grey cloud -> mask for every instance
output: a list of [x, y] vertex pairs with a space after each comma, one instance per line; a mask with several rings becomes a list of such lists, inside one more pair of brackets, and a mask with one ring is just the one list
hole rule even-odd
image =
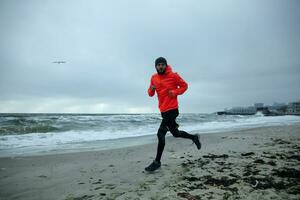
[[[179, 72], [189, 83], [189, 91], [180, 98], [180, 104], [184, 112], [210, 112], [227, 107], [252, 103], [259, 101], [269, 103], [273, 101], [292, 101], [300, 98], [297, 87], [300, 83], [300, 58], [298, 54], [300, 50], [300, 16], [299, 11], [300, 5], [298, 1], [212, 1], [132, 1], [128, 2], [120, 1], [109, 2], [105, 1], [30, 1], [0, 1], [0, 24], [3, 29], [0, 34], [0, 101], [16, 101], [37, 102], [37, 99], [57, 98], [62, 99], [83, 99], [77, 103], [84, 109], [85, 104], [99, 102], [117, 105], [144, 107], [156, 109], [157, 100], [147, 98], [146, 92], [150, 77], [154, 72], [154, 59], [159, 56], [165, 56], [175, 71]], [[52, 64], [56, 60], [66, 60], [66, 64]]]

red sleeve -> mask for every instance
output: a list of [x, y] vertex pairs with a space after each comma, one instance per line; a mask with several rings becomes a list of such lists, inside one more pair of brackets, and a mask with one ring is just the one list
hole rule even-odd
[[150, 97], [154, 96], [155, 92], [155, 90], [151, 90], [151, 87], [153, 84], [152, 78], [151, 77], [150, 85], [148, 89], [148, 94]]
[[175, 73], [175, 77], [177, 85], [178, 85], [177, 89], [174, 90], [175, 95], [180, 95], [184, 93], [188, 88], [188, 84], [182, 79], [178, 73]]

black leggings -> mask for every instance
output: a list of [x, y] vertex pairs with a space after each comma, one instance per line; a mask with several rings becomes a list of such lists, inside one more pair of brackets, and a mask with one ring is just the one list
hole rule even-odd
[[166, 112], [161, 113], [162, 118], [163, 118], [157, 133], [158, 141], [157, 153], [156, 158], [155, 160], [159, 162], [160, 162], [162, 154], [164, 149], [165, 143], [165, 136], [168, 131], [170, 131], [173, 136], [176, 137], [186, 138], [190, 139], [194, 139], [195, 136], [188, 133], [187, 132], [178, 130], [179, 125], [176, 122], [176, 118], [179, 114], [179, 113], [178, 109], [174, 109]]

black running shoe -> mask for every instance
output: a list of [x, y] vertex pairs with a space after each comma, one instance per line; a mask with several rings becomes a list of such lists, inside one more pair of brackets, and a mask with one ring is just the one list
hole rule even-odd
[[200, 150], [201, 149], [200, 136], [199, 134], [195, 134], [197, 135], [193, 135], [195, 136], [193, 140], [193, 141], [196, 145], [198, 150]]
[[156, 170], [161, 167], [161, 163], [156, 161], [153, 161], [149, 166], [145, 168], [146, 171], [151, 172], [155, 171]]

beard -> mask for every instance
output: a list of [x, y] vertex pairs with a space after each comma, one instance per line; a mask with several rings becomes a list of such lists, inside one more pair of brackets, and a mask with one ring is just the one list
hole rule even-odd
[[161, 75], [165, 74], [166, 69], [162, 69], [160, 70], [156, 69], [157, 73]]

